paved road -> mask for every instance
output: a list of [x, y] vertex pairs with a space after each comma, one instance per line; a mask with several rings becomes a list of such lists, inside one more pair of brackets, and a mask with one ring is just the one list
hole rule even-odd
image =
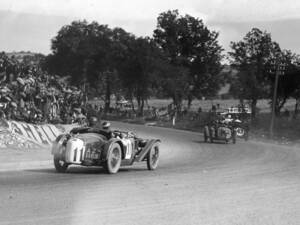
[[[163, 224], [170, 225], [209, 224], [248, 225], [291, 224], [300, 224], [300, 160], [299, 149], [260, 143], [239, 141], [236, 145], [228, 144], [206, 144], [201, 142], [202, 136], [194, 133], [133, 125], [127, 125], [142, 136], [162, 138], [160, 167], [155, 171], [147, 171], [145, 163], [140, 164], [132, 168], [123, 168], [117, 175], [106, 175], [102, 169], [71, 168], [67, 174], [56, 174], [53, 168], [36, 169], [12, 172], [0, 172], [0, 224], [52, 225], [71, 224], [77, 225], [102, 224], [154, 225]], [[124, 124], [115, 124], [115, 126], [124, 127]]]

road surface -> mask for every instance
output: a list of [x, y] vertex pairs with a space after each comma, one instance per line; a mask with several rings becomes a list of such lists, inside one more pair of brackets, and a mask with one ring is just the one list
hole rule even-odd
[[159, 168], [154, 171], [148, 171], [144, 162], [133, 167], [123, 168], [117, 175], [107, 175], [102, 169], [94, 168], [71, 167], [66, 175], [56, 173], [51, 164], [48, 168], [6, 172], [0, 172], [0, 224], [53, 225], [73, 225], [104, 224], [111, 225], [118, 224], [139, 225], [143, 224], [152, 225], [187, 225], [202, 224], [243, 225], [300, 224], [300, 149], [261, 143], [238, 141], [236, 145], [230, 144], [207, 144], [202, 142], [203, 138], [200, 134], [190, 132], [135, 125], [126, 125], [119, 123], [112, 124], [117, 127], [135, 130], [140, 136], [160, 138], [162, 142]]

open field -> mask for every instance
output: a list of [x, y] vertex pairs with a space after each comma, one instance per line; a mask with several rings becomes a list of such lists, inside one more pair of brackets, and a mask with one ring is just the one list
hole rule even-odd
[[[232, 99], [228, 100], [195, 100], [192, 102], [191, 111], [196, 112], [201, 105], [203, 113], [199, 115], [197, 119], [193, 119], [188, 115], [183, 118], [177, 118], [175, 126], [173, 126], [171, 120], [157, 120], [153, 121], [149, 120], [145, 117], [139, 117], [129, 118], [131, 117], [107, 116], [103, 117], [103, 119], [111, 120], [115, 120], [133, 123], [144, 124], [153, 122], [156, 126], [169, 127], [180, 129], [201, 132], [204, 126], [207, 122], [207, 112], [211, 109], [212, 105], [220, 104], [220, 109], [224, 109], [238, 105], [239, 101], [237, 100]], [[285, 144], [299, 142], [300, 132], [300, 118], [294, 119], [291, 117], [294, 110], [295, 100], [290, 98], [282, 109], [282, 114], [286, 109], [291, 112], [290, 116], [281, 116], [275, 119], [274, 132], [274, 137], [272, 141]], [[250, 129], [250, 138], [255, 139], [269, 139], [270, 111], [269, 100], [259, 100], [257, 106], [259, 111], [256, 119], [251, 122]], [[167, 106], [172, 103], [172, 99], [149, 99], [144, 109], [147, 110], [147, 106], [151, 107], [162, 108]], [[187, 107], [187, 103], [185, 100], [183, 107]], [[103, 104], [99, 100], [97, 104]], [[112, 102], [112, 106], [114, 106], [114, 102]]]
[[[221, 109], [225, 109], [230, 107], [232, 106], [236, 106], [239, 104], [239, 100], [233, 99], [224, 100], [218, 99], [214, 99], [216, 100], [194, 100], [192, 103], [191, 110], [196, 111], [197, 111], [200, 105], [203, 111], [208, 111], [211, 109], [212, 105], [216, 105], [219, 104]], [[159, 107], [158, 108], [167, 106], [167, 105], [172, 103], [172, 99], [149, 99], [148, 102], [149, 106]], [[263, 100], [259, 100], [257, 104], [257, 108], [258, 107], [260, 112], [270, 112], [270, 107], [269, 102], [270, 100], [265, 99]], [[284, 107], [284, 109], [288, 109], [290, 111], [294, 109], [294, 106], [296, 102], [294, 99], [289, 99], [291, 100], [288, 100]], [[187, 106], [187, 101], [183, 101], [183, 106]]]
[[[204, 111], [208, 111], [211, 109], [212, 105], [215, 105], [219, 104], [221, 109], [224, 109], [228, 108], [232, 106], [236, 106], [239, 104], [239, 100], [235, 99], [221, 100], [223, 99], [216, 99], [212, 100], [194, 100], [192, 103], [191, 110], [196, 112], [201, 105], [202, 110]], [[147, 106], [152, 107], [160, 108], [165, 107], [172, 103], [172, 99], [162, 99], [152, 98], [147, 101], [145, 105], [145, 109], [147, 109]], [[270, 112], [270, 103], [269, 105], [270, 100], [266, 99], [262, 99], [264, 100], [259, 100], [257, 104], [257, 108], [259, 109], [259, 112], [263, 113]], [[295, 99], [289, 99], [283, 108], [283, 112], [286, 109], [290, 110], [288, 111], [293, 111], [296, 102]], [[90, 101], [91, 103], [96, 104], [96, 103], [101, 105], [104, 106], [104, 102], [102, 101]], [[183, 107], [187, 107], [187, 101], [183, 101]], [[115, 101], [111, 101], [111, 106], [114, 107], [115, 105]], [[137, 102], [135, 100], [134, 103], [135, 107], [137, 106]]]

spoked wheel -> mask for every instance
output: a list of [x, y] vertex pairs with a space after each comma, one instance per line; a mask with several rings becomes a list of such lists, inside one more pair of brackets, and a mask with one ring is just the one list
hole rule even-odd
[[117, 143], [113, 143], [110, 147], [109, 151], [108, 149], [108, 154], [106, 163], [105, 168], [109, 174], [113, 174], [117, 173], [121, 165], [122, 156], [121, 149], [120, 145]]
[[239, 137], [244, 137], [245, 133], [245, 130], [243, 128], [239, 127], [238, 127], [234, 130], [236, 131], [236, 135]]
[[159, 142], [155, 142], [157, 143], [154, 143], [147, 155], [147, 166], [148, 170], [155, 170], [157, 168], [159, 161]]
[[65, 173], [69, 165], [68, 163], [64, 162], [64, 161], [59, 159], [58, 157], [54, 156], [54, 165], [57, 172], [61, 173]]

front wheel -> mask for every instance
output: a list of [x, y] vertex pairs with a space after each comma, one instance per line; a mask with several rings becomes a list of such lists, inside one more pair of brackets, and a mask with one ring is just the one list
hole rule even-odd
[[108, 174], [113, 174], [117, 173], [121, 165], [122, 156], [121, 149], [120, 145], [117, 143], [113, 143], [110, 147], [108, 151], [107, 158], [107, 160], [105, 166], [104, 166]]
[[150, 150], [147, 155], [147, 166], [148, 170], [155, 170], [157, 168], [159, 161], [159, 142], [157, 142], [153, 144]]
[[61, 173], [65, 173], [69, 165], [70, 164], [68, 164], [65, 162], [59, 159], [58, 157], [54, 156], [54, 165], [57, 172]]

